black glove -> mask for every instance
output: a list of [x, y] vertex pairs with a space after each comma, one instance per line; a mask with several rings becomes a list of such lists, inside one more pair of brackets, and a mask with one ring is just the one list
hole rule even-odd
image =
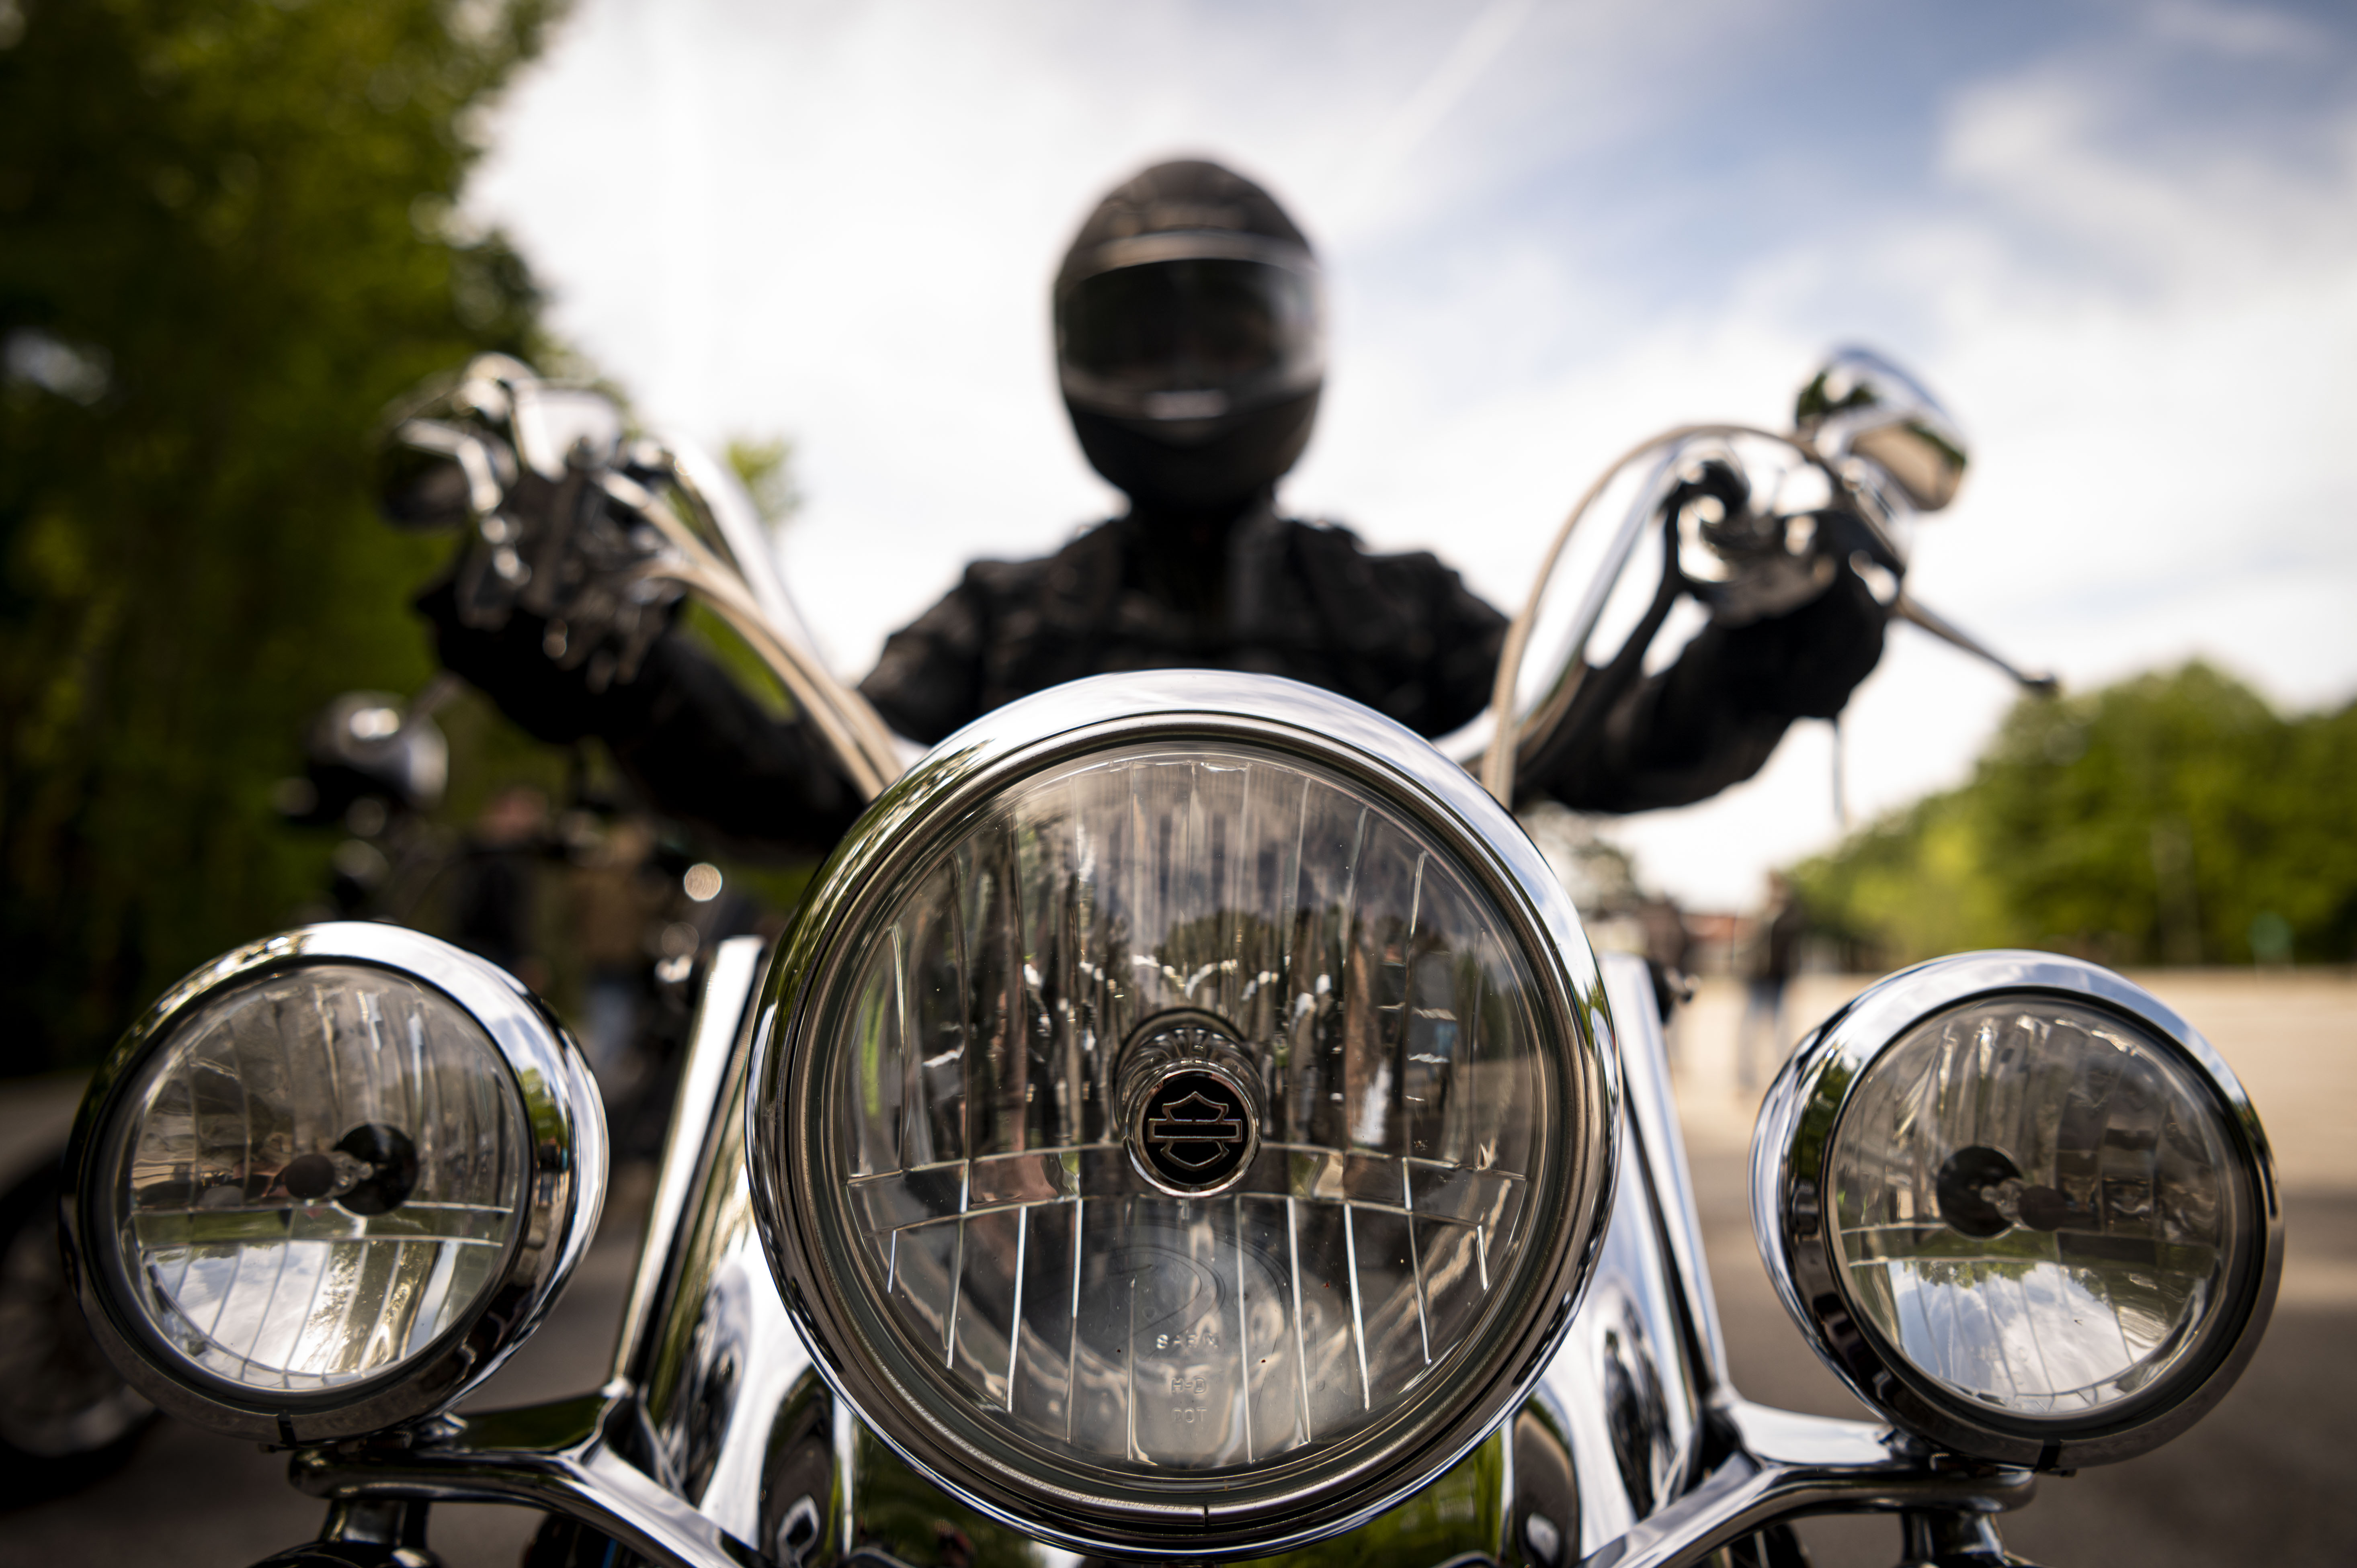
[[773, 719], [712, 660], [673, 627], [655, 639], [632, 679], [593, 692], [584, 668], [564, 669], [544, 650], [547, 622], [519, 608], [496, 628], [471, 628], [461, 619], [451, 581], [429, 588], [414, 604], [433, 626], [441, 662], [490, 696], [508, 717], [540, 740], [565, 746], [594, 736], [604, 741], [624, 771], [661, 811], [754, 855], [799, 857], [824, 854], [859, 815], [864, 804], [824, 747], [796, 721]]
[[[1841, 711], [1854, 689], [1876, 667], [1882, 650], [1889, 613], [1856, 573], [1844, 564], [1824, 593], [1787, 613], [1726, 630], [1722, 645], [1711, 650], [1689, 679], [1727, 683], [1724, 699], [1757, 714], [1831, 719]], [[1670, 672], [1674, 677], [1712, 636], [1707, 629]]]
[[1521, 779], [1523, 791], [1549, 795], [1579, 811], [1626, 812], [1694, 803], [1757, 774], [1795, 718], [1835, 716], [1879, 659], [1889, 613], [1853, 570], [1842, 564], [1823, 594], [1783, 614], [1735, 627], [1714, 621], [1693, 639], [1668, 670], [1635, 682], [1607, 711], [1593, 743], [1573, 748]]

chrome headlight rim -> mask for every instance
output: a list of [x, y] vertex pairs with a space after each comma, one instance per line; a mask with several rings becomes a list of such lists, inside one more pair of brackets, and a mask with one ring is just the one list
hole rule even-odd
[[[70, 1144], [61, 1223], [71, 1280], [95, 1338], [129, 1383], [165, 1412], [225, 1435], [288, 1446], [368, 1435], [440, 1412], [490, 1376], [540, 1323], [594, 1236], [606, 1184], [608, 1155], [601, 1101], [591, 1069], [557, 1021], [526, 986], [488, 961], [419, 931], [376, 922], [332, 922], [296, 929], [241, 947], [181, 979], [131, 1026], [92, 1079]], [[522, 1203], [492, 1287], [423, 1350], [382, 1371], [339, 1388], [303, 1392], [255, 1391], [192, 1365], [166, 1345], [132, 1300], [133, 1284], [113, 1238], [109, 1192], [122, 1150], [126, 1093], [192, 1011], [231, 988], [331, 962], [383, 971], [435, 990], [470, 1017], [492, 1041], [530, 1141]]]
[[[877, 800], [822, 870], [764, 981], [754, 1036], [746, 1132], [753, 1200], [781, 1293], [823, 1379], [897, 1454], [940, 1487], [984, 1514], [1075, 1551], [1163, 1557], [1279, 1551], [1323, 1539], [1371, 1518], [1465, 1455], [1523, 1402], [1564, 1336], [1600, 1242], [1617, 1164], [1618, 1066], [1599, 978], [1566, 894], [1529, 839], [1469, 776], [1405, 728], [1331, 693], [1281, 678], [1191, 671], [1093, 677], [1007, 705], [945, 741]], [[1133, 741], [1232, 743], [1294, 757], [1348, 780], [1435, 834], [1511, 921], [1543, 996], [1542, 1014], [1575, 1047], [1560, 1072], [1567, 1113], [1562, 1180], [1552, 1192], [1544, 1254], [1503, 1312], [1513, 1355], [1493, 1355], [1470, 1381], [1448, 1381], [1453, 1414], [1435, 1415], [1435, 1398], [1417, 1397], [1372, 1428], [1305, 1457], [1178, 1484], [1167, 1503], [1109, 1498], [1081, 1485], [1049, 1485], [1011, 1460], [997, 1463], [931, 1412], [925, 1394], [899, 1374], [879, 1310], [829, 1265], [817, 1207], [824, 1152], [800, 1133], [823, 1064], [812, 1015], [856, 955], [851, 944], [901, 880], [1005, 790], [1052, 767]], [[1338, 1477], [1336, 1448], [1356, 1455]]]
[[[2048, 1470], [2115, 1462], [2141, 1455], [2179, 1435], [2224, 1397], [2258, 1346], [2276, 1293], [2282, 1262], [2282, 1218], [2268, 1144], [2248, 1096], [2220, 1054], [2186, 1020], [2148, 992], [2101, 965], [2062, 955], [2023, 950], [1954, 954], [1899, 972], [1862, 992], [1803, 1040], [1765, 1099], [1754, 1134], [1751, 1188], [1755, 1236], [1778, 1293], [1819, 1356], [1857, 1396], [1902, 1428], [1948, 1449], [1981, 1459]], [[1925, 1023], [1993, 999], [2040, 997], [2064, 1001], [2115, 1016], [2175, 1056], [2210, 1095], [2254, 1223], [2239, 1237], [2228, 1273], [2233, 1298], [2196, 1359], [2170, 1369], [2148, 1388], [2091, 1417], [2011, 1417], [1968, 1402], [1915, 1368], [1852, 1303], [1832, 1227], [1822, 1221], [1825, 1176], [1848, 1109], [1870, 1068]]]

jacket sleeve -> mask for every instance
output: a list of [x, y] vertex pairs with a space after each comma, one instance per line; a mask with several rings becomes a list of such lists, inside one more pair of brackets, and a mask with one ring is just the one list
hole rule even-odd
[[1414, 558], [1430, 564], [1427, 577], [1432, 616], [1438, 629], [1428, 683], [1433, 713], [1429, 735], [1445, 735], [1477, 718], [1491, 703], [1498, 664], [1510, 618], [1471, 591], [1458, 573], [1427, 554]]
[[1629, 812], [1697, 802], [1758, 773], [1795, 718], [1835, 716], [1880, 657], [1888, 612], [1846, 565], [1824, 594], [1785, 615], [1731, 628], [1714, 622], [1695, 638], [1668, 669], [1639, 680], [1605, 714], [1597, 736], [1519, 784], [1522, 791], [1552, 796], [1577, 811]]
[[1427, 736], [1443, 736], [1476, 717], [1487, 704], [1507, 618], [1468, 588], [1458, 573], [1426, 552], [1376, 556], [1366, 553], [1354, 534], [1339, 526], [1302, 524], [1295, 532], [1297, 565], [1324, 628], [1325, 656], [1337, 666], [1337, 688]]
[[773, 719], [713, 660], [674, 628], [655, 639], [634, 680], [593, 693], [582, 670], [563, 670], [541, 651], [545, 622], [520, 611], [491, 631], [461, 623], [450, 585], [444, 581], [422, 595], [416, 607], [431, 624], [442, 663], [488, 694], [509, 718], [544, 743], [568, 744], [595, 736], [604, 741], [625, 773], [661, 811], [742, 851], [759, 854], [810, 855], [825, 854], [856, 819], [864, 805], [824, 746], [795, 721]]
[[917, 620], [889, 637], [876, 669], [859, 684], [861, 693], [897, 732], [931, 746], [979, 715], [985, 652], [991, 629], [990, 600], [976, 567], [970, 566], [958, 585]]

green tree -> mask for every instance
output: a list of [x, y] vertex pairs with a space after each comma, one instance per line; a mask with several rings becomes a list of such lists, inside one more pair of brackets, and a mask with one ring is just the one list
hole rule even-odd
[[727, 441], [725, 458], [745, 487], [763, 521], [773, 531], [792, 521], [803, 500], [794, 472], [792, 442], [781, 436], [756, 437], [739, 435]]
[[1855, 835], [1833, 854], [1796, 867], [1795, 877], [1820, 919], [1876, 945], [1889, 962], [1969, 946], [2018, 945], [2080, 951], [2115, 962], [2244, 962], [2255, 958], [2347, 961], [2357, 946], [2357, 705], [2286, 720], [2249, 689], [2198, 660], [2060, 702], [2025, 700], [2010, 713], [1964, 789], [1930, 798]]
[[1856, 832], [1834, 854], [1806, 862], [1788, 873], [1814, 929], [1848, 948], [1847, 965], [1870, 970], [1939, 953], [2011, 944], [2017, 940], [2000, 890], [1985, 873], [1979, 835], [1964, 791], [1935, 794]]
[[291, 768], [300, 722], [332, 693], [352, 687], [414, 688], [432, 666], [404, 599], [447, 546], [399, 537], [374, 521], [367, 495], [372, 429], [388, 400], [480, 349], [534, 350], [537, 299], [523, 264], [500, 238], [456, 232], [449, 215], [479, 143], [479, 111], [544, 37], [553, 0], [377, 0], [366, 5], [221, 0], [12, 0], [0, 7], [0, 1005], [10, 1026], [3, 1067], [87, 1056], [176, 972], [274, 923], [321, 882], [324, 848], [276, 829], [268, 785]]

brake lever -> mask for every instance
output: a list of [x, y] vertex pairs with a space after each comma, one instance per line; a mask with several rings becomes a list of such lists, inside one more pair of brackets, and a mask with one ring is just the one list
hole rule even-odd
[[2050, 673], [2034, 675], [2022, 671], [1982, 642], [1929, 609], [1902, 589], [1889, 606], [1894, 618], [1906, 620], [2003, 671], [2028, 692], [2049, 699], [2061, 693], [2060, 679]]

